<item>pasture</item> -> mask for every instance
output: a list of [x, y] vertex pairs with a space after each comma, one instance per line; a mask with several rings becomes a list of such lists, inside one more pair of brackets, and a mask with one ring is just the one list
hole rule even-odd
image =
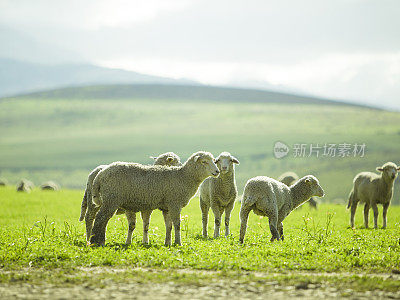
[[[167, 297], [203, 298], [232, 296], [238, 298], [252, 298], [264, 295], [304, 297], [371, 296], [399, 297], [400, 281], [400, 206], [400, 186], [397, 179], [393, 201], [388, 213], [388, 229], [363, 229], [362, 206], [357, 209], [355, 230], [349, 229], [349, 213], [345, 208], [354, 175], [361, 171], [371, 171], [389, 160], [399, 164], [400, 113], [343, 105], [284, 103], [255, 103], [243, 101], [178, 100], [170, 99], [69, 98], [57, 93], [50, 98], [30, 96], [0, 100], [0, 177], [6, 178], [12, 186], [0, 187], [0, 296], [14, 298], [20, 294], [40, 297], [43, 290], [53, 293], [48, 297], [55, 298], [66, 293], [76, 298], [107, 297], [122, 297], [129, 291], [135, 291], [135, 296], [149, 296], [153, 290]], [[239, 196], [247, 179], [259, 175], [275, 177], [290, 169], [300, 175], [313, 174], [318, 178], [327, 195], [319, 201], [319, 210], [311, 210], [307, 204], [295, 211], [284, 221], [285, 241], [270, 243], [269, 221], [251, 213], [244, 245], [238, 243], [240, 202], [236, 203], [231, 219], [231, 235], [214, 240], [201, 238], [201, 216], [198, 197], [194, 197], [182, 213], [181, 231], [183, 246], [163, 247], [165, 230], [161, 213], [154, 210], [150, 225], [150, 246], [142, 245], [142, 225], [139, 217], [131, 246], [124, 245], [127, 229], [126, 216], [114, 216], [108, 224], [106, 247], [88, 248], [84, 234], [84, 223], [78, 222], [83, 191], [88, 174], [96, 165], [118, 161], [133, 161], [148, 164], [154, 162], [148, 157], [169, 151], [176, 152], [184, 162], [190, 154], [199, 150], [211, 151], [216, 157], [222, 151], [230, 151], [241, 163], [235, 168]], [[326, 144], [366, 144], [365, 156], [326, 157], [313, 155], [294, 157], [293, 144]], [[29, 194], [15, 192], [14, 184], [23, 177], [32, 180], [37, 185], [50, 179], [61, 184], [63, 190], [55, 192], [34, 190]], [[291, 148], [287, 157], [276, 159], [272, 153], [275, 141], [282, 141]], [[210, 211], [209, 236], [213, 234], [213, 217]], [[380, 207], [379, 226], [382, 220]]]
[[[355, 174], [361, 171], [374, 171], [376, 167], [388, 161], [399, 163], [398, 147], [400, 143], [400, 113], [344, 105], [268, 103], [234, 102], [201, 100], [197, 101], [165, 99], [67, 99], [62, 94], [55, 98], [38, 98], [30, 97], [4, 99], [0, 100], [0, 175], [14, 184], [23, 176], [38, 184], [51, 179], [68, 188], [83, 189], [89, 172], [98, 165], [115, 161], [131, 161], [149, 164], [153, 162], [149, 156], [171, 151], [177, 153], [183, 162], [194, 152], [201, 150], [209, 151], [216, 156], [223, 151], [229, 151], [239, 159], [240, 164], [237, 168], [236, 178], [240, 195], [247, 179], [260, 175], [276, 177], [288, 170], [296, 171], [300, 176], [311, 174], [317, 176], [331, 201], [345, 203]], [[323, 157], [321, 148], [318, 159], [315, 153], [309, 157], [310, 144], [322, 146], [326, 143], [367, 144], [364, 157], [350, 155], [343, 157]], [[272, 153], [275, 141], [282, 141], [292, 148], [287, 157], [277, 160]], [[294, 157], [293, 144], [307, 144], [307, 150], [304, 157]], [[396, 183], [393, 203], [400, 204], [400, 184]]]
[[[239, 244], [238, 239], [240, 223], [238, 217], [240, 202], [236, 203], [231, 219], [231, 235], [227, 237], [202, 239], [201, 234], [201, 215], [197, 198], [193, 198], [182, 214], [182, 246], [163, 247], [165, 228], [160, 211], [153, 211], [150, 227], [150, 246], [142, 245], [142, 225], [139, 217], [131, 246], [124, 246], [127, 224], [125, 216], [114, 216], [108, 224], [106, 247], [94, 248], [86, 246], [83, 223], [78, 222], [83, 191], [65, 190], [55, 192], [35, 190], [30, 194], [18, 193], [11, 187], [0, 187], [0, 280], [2, 284], [16, 285], [27, 282], [54, 285], [60, 287], [84, 284], [89, 287], [105, 288], [112, 282], [133, 282], [146, 284], [151, 283], [175, 282], [181, 285], [200, 286], [214, 285], [215, 280], [236, 281], [238, 286], [252, 286], [256, 289], [266, 289], [306, 285], [318, 289], [330, 289], [340, 287], [335, 293], [344, 296], [349, 293], [369, 291], [382, 292], [398, 296], [400, 263], [400, 208], [396, 206], [389, 207], [388, 220], [388, 229], [362, 229], [362, 209], [358, 210], [356, 217], [357, 228], [353, 230], [348, 227], [349, 214], [344, 205], [324, 204], [329, 198], [322, 200], [318, 210], [311, 210], [307, 204], [296, 210], [284, 221], [285, 231], [285, 241], [271, 243], [267, 219], [251, 214], [244, 245]], [[209, 236], [213, 231], [213, 217], [210, 211]]]

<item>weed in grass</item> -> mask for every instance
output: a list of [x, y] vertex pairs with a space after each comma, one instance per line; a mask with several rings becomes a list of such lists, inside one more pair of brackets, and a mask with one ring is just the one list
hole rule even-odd
[[320, 228], [319, 223], [316, 223], [314, 218], [309, 216], [309, 214], [303, 216], [304, 225], [302, 229], [307, 235], [307, 241], [314, 241], [318, 244], [326, 243], [332, 235], [334, 230], [334, 225], [332, 221], [335, 213], [327, 212], [326, 213], [325, 225]]

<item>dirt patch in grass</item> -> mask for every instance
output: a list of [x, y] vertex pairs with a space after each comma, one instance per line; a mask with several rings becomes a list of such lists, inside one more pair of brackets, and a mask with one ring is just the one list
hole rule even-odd
[[235, 299], [275, 299], [298, 298], [308, 299], [345, 297], [361, 299], [374, 298], [385, 298], [400, 299], [399, 286], [399, 275], [393, 274], [370, 274], [294, 272], [285, 274], [277, 273], [234, 272], [200, 271], [188, 269], [176, 270], [164, 270], [136, 268], [132, 269], [122, 268], [82, 268], [70, 271], [60, 270], [31, 270], [11, 271], [3, 273], [0, 285], [0, 299], [89, 299], [93, 298], [102, 299], [122, 298], [139, 299], [151, 297], [151, 299], [198, 299], [221, 298], [229, 297]]

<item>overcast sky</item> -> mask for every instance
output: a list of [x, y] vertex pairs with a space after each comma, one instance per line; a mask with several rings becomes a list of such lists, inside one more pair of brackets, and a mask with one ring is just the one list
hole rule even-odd
[[148, 0], [144, 1], [102, 0], [85, 1], [25, 0], [0, 0], [0, 25], [7, 27], [75, 54], [80, 59], [105, 66], [176, 78], [189, 78], [208, 84], [231, 84], [268, 87], [274, 85], [321, 96], [372, 103], [400, 109], [400, 0], [281, 0], [277, 1], [229, 0]]

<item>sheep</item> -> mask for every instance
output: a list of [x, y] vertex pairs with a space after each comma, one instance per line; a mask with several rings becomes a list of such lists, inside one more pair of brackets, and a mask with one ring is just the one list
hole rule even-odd
[[277, 180], [289, 186], [293, 184], [298, 180], [299, 180], [299, 177], [296, 173], [292, 172], [288, 171], [290, 172], [286, 172], [280, 175]]
[[4, 186], [8, 185], [8, 183], [7, 179], [3, 178], [0, 178], [0, 186]]
[[[87, 242], [89, 242], [95, 216], [99, 208], [94, 205], [92, 201], [92, 192], [93, 181], [96, 176], [100, 171], [109, 165], [101, 165], [97, 167], [89, 174], [85, 191], [81, 206], [81, 213], [79, 221], [83, 221], [85, 218], [86, 232], [86, 236]], [[180, 158], [175, 153], [171, 152], [166, 153], [162, 154], [155, 158], [154, 165], [158, 165], [175, 166], [181, 165]], [[151, 212], [143, 212], [141, 213], [144, 226], [143, 243], [148, 245], [148, 228], [150, 220], [150, 216]], [[135, 224], [136, 220], [136, 214], [123, 209], [119, 208], [115, 214], [121, 214], [125, 213], [127, 217], [129, 224]], [[129, 235], [130, 230], [128, 230], [128, 235], [126, 240], [126, 244], [130, 244], [132, 239], [131, 233]]]
[[172, 152], [169, 152], [162, 154], [157, 157], [150, 156], [150, 158], [154, 159], [154, 165], [174, 166], [178, 166], [182, 165], [180, 161], [180, 160], [179, 156]]
[[[153, 165], [173, 166], [179, 166], [183, 164], [180, 161], [180, 157], [174, 153], [172, 152], [169, 152], [161, 154], [160, 155], [156, 157], [152, 156], [149, 157], [155, 160], [154, 161]], [[116, 212], [116, 214], [121, 214], [126, 213], [124, 212], [126, 211], [121, 208], [119, 208]]]
[[30, 181], [26, 179], [21, 179], [19, 183], [17, 185], [16, 190], [20, 192], [28, 192], [28, 193], [34, 188], [34, 184]]
[[[199, 151], [191, 155], [183, 165], [178, 167], [148, 166], [132, 163], [117, 162], [110, 165], [98, 173], [93, 182], [93, 203], [100, 207], [95, 219], [90, 240], [90, 245], [104, 245], [106, 227], [109, 220], [119, 206], [131, 212], [146, 211], [151, 211], [159, 208], [163, 213], [166, 228], [165, 245], [170, 247], [172, 226], [174, 224], [175, 238], [175, 244], [181, 245], [180, 226], [180, 210], [187, 205], [196, 192], [202, 181], [210, 176], [218, 176], [219, 170], [214, 162], [214, 158], [210, 152]], [[133, 232], [134, 224], [129, 224], [129, 230]]]
[[391, 201], [393, 193], [393, 188], [395, 179], [400, 168], [394, 162], [387, 162], [383, 166], [375, 168], [382, 174], [378, 174], [370, 172], [362, 172], [356, 175], [353, 181], [353, 187], [349, 195], [347, 209], [351, 207], [350, 222], [351, 228], [354, 228], [354, 218], [358, 203], [365, 203], [364, 208], [364, 222], [365, 228], [368, 228], [369, 208], [372, 207], [374, 215], [374, 228], [378, 229], [378, 209], [377, 204], [383, 204], [383, 224], [382, 228], [386, 228], [387, 224], [387, 211]]
[[234, 164], [239, 164], [238, 160], [228, 152], [223, 152], [216, 158], [215, 162], [220, 170], [220, 174], [217, 178], [209, 177], [200, 185], [200, 206], [202, 214], [203, 233], [203, 237], [207, 238], [207, 233], [208, 213], [211, 206], [211, 208], [215, 217], [214, 238], [219, 237], [220, 226], [221, 222], [221, 215], [225, 212], [225, 236], [229, 236], [229, 227], [230, 215], [235, 203], [237, 193], [237, 189], [235, 179], [235, 171]]
[[56, 191], [60, 189], [59, 185], [56, 183], [52, 181], [48, 181], [44, 183], [39, 187], [43, 190], [51, 190]]
[[[296, 182], [299, 178], [297, 174], [293, 172], [286, 172], [284, 173], [278, 177], [278, 181], [279, 181], [287, 185], [288, 186], [290, 186]], [[309, 206], [312, 208], [317, 209], [317, 205], [318, 203], [312, 196], [308, 201]]]
[[317, 178], [311, 175], [307, 175], [289, 187], [283, 183], [274, 179], [264, 176], [260, 176], [249, 179], [246, 184], [244, 190], [240, 213], [241, 224], [239, 241], [243, 243], [244, 237], [246, 232], [248, 216], [251, 210], [258, 215], [269, 217], [269, 225], [272, 236], [270, 241], [279, 240], [284, 240], [282, 221], [296, 208], [304, 203], [312, 196], [324, 197], [324, 192]]

